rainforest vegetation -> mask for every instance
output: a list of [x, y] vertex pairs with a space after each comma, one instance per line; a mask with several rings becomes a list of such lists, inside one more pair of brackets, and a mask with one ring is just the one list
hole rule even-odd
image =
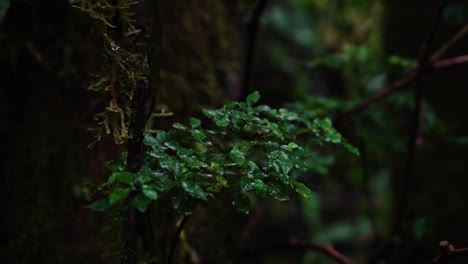
[[465, 106], [468, 101], [468, 1], [458, 0], [179, 0], [0, 0], [0, 171], [1, 178], [0, 263], [119, 263], [123, 264], [222, 263], [382, 263], [468, 263], [468, 161], [468, 117]]

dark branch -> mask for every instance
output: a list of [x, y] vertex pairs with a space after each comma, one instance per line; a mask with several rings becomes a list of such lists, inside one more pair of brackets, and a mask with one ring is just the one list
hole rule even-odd
[[[338, 115], [338, 118], [342, 118], [360, 112], [365, 109], [372, 104], [379, 101], [383, 99], [387, 96], [406, 87], [410, 83], [416, 79], [420, 70], [420, 66], [415, 66], [405, 70], [406, 75], [397, 81], [386, 87], [383, 90], [359, 103], [347, 110]], [[432, 68], [437, 69], [441, 68], [455, 65], [466, 62], [467, 58], [460, 59], [457, 61], [452, 61], [448, 63], [446, 61], [438, 61], [447, 51], [451, 47], [461, 39], [464, 35], [468, 33], [468, 23], [464, 27], [451, 38], [440, 48], [432, 54], [426, 65], [424, 69], [428, 70]], [[439, 62], [443, 64], [438, 65]]]
[[329, 257], [333, 259], [339, 264], [353, 264], [353, 262], [346, 257], [335, 249], [331, 244], [323, 245], [305, 241], [294, 237], [291, 237], [285, 241], [274, 244], [260, 249], [253, 252], [249, 252], [240, 259], [244, 259], [250, 257], [263, 255], [280, 250], [298, 249], [305, 250], [316, 251], [320, 252]]
[[239, 100], [245, 100], [245, 99], [251, 91], [250, 88], [250, 84], [255, 52], [256, 43], [257, 35], [260, 19], [267, 5], [267, 0], [259, 0], [250, 14], [245, 23], [246, 29], [246, 34], [243, 66], [242, 73], [240, 97]]
[[411, 128], [409, 134], [407, 149], [407, 154], [405, 168], [402, 185], [397, 200], [397, 205], [394, 221], [394, 234], [398, 235], [402, 232], [403, 224], [408, 208], [408, 198], [412, 183], [412, 179], [417, 140], [420, 133], [423, 112], [424, 77], [425, 69], [429, 64], [430, 56], [438, 28], [439, 29], [443, 12], [447, 4], [447, 1], [440, 1], [437, 7], [431, 28], [427, 39], [423, 46], [419, 61], [419, 66], [417, 74], [417, 84], [414, 96], [415, 108], [412, 113], [410, 119]]
[[180, 235], [189, 217], [190, 216], [184, 216], [175, 233], [175, 235], [172, 242], [168, 257], [167, 264], [171, 264], [173, 262], [173, 258], [175, 251], [176, 248], [179, 241]]
[[446, 260], [453, 259], [459, 257], [467, 257], [468, 255], [468, 248], [456, 248], [451, 244], [447, 241], [441, 241], [439, 244], [440, 250], [440, 254], [431, 261], [430, 263], [442, 263], [446, 261]]

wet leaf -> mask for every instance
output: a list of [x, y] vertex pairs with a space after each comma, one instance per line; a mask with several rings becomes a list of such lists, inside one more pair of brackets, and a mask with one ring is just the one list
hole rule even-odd
[[111, 206], [110, 202], [108, 197], [106, 197], [91, 204], [86, 207], [94, 211], [101, 212], [106, 210], [110, 208]]
[[110, 205], [112, 205], [125, 198], [129, 195], [132, 190], [131, 188], [116, 188], [110, 193], [109, 197], [109, 201]]
[[142, 188], [143, 194], [148, 198], [152, 200], [157, 200], [158, 196], [157, 192], [150, 186], [146, 185], [143, 185]]
[[311, 199], [312, 197], [312, 191], [307, 186], [300, 182], [296, 181], [291, 181], [291, 182], [295, 188], [295, 191], [304, 197], [308, 199]]
[[246, 101], [248, 105], [252, 105], [258, 102], [260, 98], [260, 95], [258, 91], [254, 91], [256, 92], [250, 94], [246, 99]]
[[141, 212], [145, 212], [147, 208], [151, 201], [149, 198], [142, 194], [139, 194], [135, 196], [130, 203], [131, 206], [137, 209]]
[[197, 183], [190, 181], [183, 181], [181, 185], [184, 190], [192, 196], [199, 199], [205, 200], [207, 199], [207, 195], [203, 190]]
[[194, 128], [196, 128], [200, 126], [201, 124], [201, 120], [200, 120], [196, 118], [190, 118], [191, 127]]

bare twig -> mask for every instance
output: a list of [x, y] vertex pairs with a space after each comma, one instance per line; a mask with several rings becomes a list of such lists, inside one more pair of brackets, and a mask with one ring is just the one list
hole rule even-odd
[[261, 16], [262, 16], [267, 4], [267, 0], [258, 0], [254, 8], [251, 13], [248, 17], [245, 23], [247, 33], [245, 41], [244, 59], [243, 64], [241, 84], [240, 89], [240, 100], [244, 100], [250, 92], [250, 85], [252, 69], [255, 53], [255, 49], [258, 29]]
[[314, 250], [319, 251], [332, 258], [336, 260], [338, 262], [336, 263], [345, 264], [353, 264], [353, 262], [336, 250], [331, 244], [321, 245], [310, 242], [303, 241], [299, 239], [295, 238], [289, 238], [289, 245], [295, 247], [302, 248], [308, 250]]
[[416, 89], [414, 94], [415, 108], [412, 113], [410, 119], [411, 128], [409, 132], [409, 136], [407, 148], [407, 153], [405, 169], [403, 176], [401, 188], [397, 198], [397, 206], [394, 221], [394, 229], [393, 231], [395, 235], [400, 235], [403, 228], [403, 224], [408, 208], [408, 199], [412, 183], [414, 163], [417, 141], [420, 132], [424, 102], [423, 104], [424, 84], [424, 71], [426, 66], [431, 64], [431, 54], [434, 43], [436, 33], [440, 25], [443, 12], [447, 4], [447, 1], [439, 1], [437, 8], [430, 30], [430, 32], [426, 41], [423, 46], [419, 61], [419, 66], [417, 74], [417, 82]]
[[451, 244], [447, 241], [442, 241], [439, 243], [440, 251], [441, 253], [430, 262], [431, 263], [442, 263], [449, 259], [452, 259], [456, 257], [464, 257], [468, 256], [468, 248], [456, 248]]
[[467, 55], [463, 55], [448, 59], [442, 60], [440, 60], [434, 63], [433, 67], [434, 69], [438, 69], [447, 67], [461, 64], [466, 63], [468, 62], [468, 53]]
[[430, 63], [434, 63], [440, 59], [447, 51], [447, 50], [460, 40], [462, 37], [468, 33], [468, 25], [467, 23], [464, 27], [451, 38], [440, 48], [432, 55], [430, 59]]
[[295, 249], [316, 251], [320, 252], [329, 257], [333, 259], [339, 264], [353, 264], [353, 262], [339, 252], [330, 244], [323, 245], [305, 241], [294, 237], [290, 237], [285, 241], [280, 242], [254, 251], [255, 252], [250, 252], [242, 257], [240, 258], [243, 259], [255, 256], [264, 255], [274, 251], [283, 250]]
[[[399, 90], [403, 88], [408, 84], [415, 80], [418, 75], [420, 71], [421, 66], [413, 66], [406, 70], [407, 74], [403, 77], [390, 85], [386, 87], [381, 91], [374, 95], [355, 105], [349, 109], [345, 111], [338, 116], [339, 118], [357, 113], [365, 109], [370, 105], [383, 99], [390, 94]], [[424, 69], [428, 69], [432, 68], [437, 69], [450, 66], [456, 65], [462, 63], [467, 62], [468, 58], [466, 58], [467, 55], [457, 57], [452, 61], [447, 60], [439, 61], [439, 60], [448, 50], [451, 47], [461, 39], [465, 35], [468, 33], [468, 24], [467, 24], [435, 52], [430, 56], [430, 58], [423, 67]]]
[[416, 79], [417, 75], [417, 70], [413, 70], [402, 78], [388, 86], [381, 91], [375, 94], [347, 110], [339, 115], [338, 118], [351, 115], [361, 111], [367, 108], [371, 104], [381, 100], [390, 94], [399, 90]]
[[259, 222], [263, 216], [265, 211], [265, 206], [262, 204], [261, 204], [256, 207], [254, 214], [250, 217], [248, 222], [241, 232], [241, 238], [245, 240], [249, 239], [252, 233], [252, 232]]

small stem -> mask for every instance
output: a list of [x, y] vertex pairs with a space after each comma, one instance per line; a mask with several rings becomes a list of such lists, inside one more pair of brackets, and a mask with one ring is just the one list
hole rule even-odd
[[176, 231], [174, 238], [172, 242], [168, 257], [167, 264], [171, 264], [173, 261], [173, 259], [176, 247], [179, 241], [180, 235], [189, 217], [190, 216], [184, 216]]
[[466, 63], [468, 62], [468, 54], [466, 55], [459, 56], [452, 58], [438, 61], [434, 63], [433, 68], [438, 69], [452, 66], [461, 64]]
[[247, 33], [245, 41], [245, 52], [243, 64], [243, 73], [241, 83], [240, 100], [245, 100], [245, 99], [251, 91], [250, 86], [253, 62], [254, 62], [256, 42], [259, 24], [260, 19], [265, 9], [267, 4], [267, 0], [259, 0], [256, 4], [253, 10], [249, 16], [246, 21], [246, 27]]
[[[406, 69], [407, 74], [403, 77], [397, 81], [386, 87], [381, 91], [376, 94], [371, 96], [363, 101], [353, 106], [349, 109], [339, 114], [338, 118], [341, 118], [360, 112], [365, 109], [370, 105], [383, 99], [387, 96], [403, 88], [410, 83], [416, 79], [420, 73], [420, 66], [414, 66]], [[433, 64], [435, 69], [441, 68], [458, 64], [466, 62], [468, 58], [465, 57], [466, 55], [459, 58], [455, 61], [448, 62], [447, 60], [443, 61], [440, 61], [442, 67], [438, 67], [438, 61], [448, 50], [451, 47], [461, 39], [464, 35], [468, 33], [468, 23], [464, 27], [451, 38], [440, 48], [430, 56], [430, 58], [424, 66], [424, 69], [430, 68]]]
[[249, 252], [249, 253], [241, 257], [238, 262], [240, 262], [244, 259], [249, 257], [263, 255], [280, 250], [298, 249], [307, 250], [318, 251], [335, 260], [339, 264], [353, 264], [353, 262], [346, 257], [335, 249], [331, 244], [323, 245], [318, 244], [311, 242], [304, 241], [295, 237], [291, 237], [283, 242], [277, 243], [270, 246], [259, 249], [253, 252]]

